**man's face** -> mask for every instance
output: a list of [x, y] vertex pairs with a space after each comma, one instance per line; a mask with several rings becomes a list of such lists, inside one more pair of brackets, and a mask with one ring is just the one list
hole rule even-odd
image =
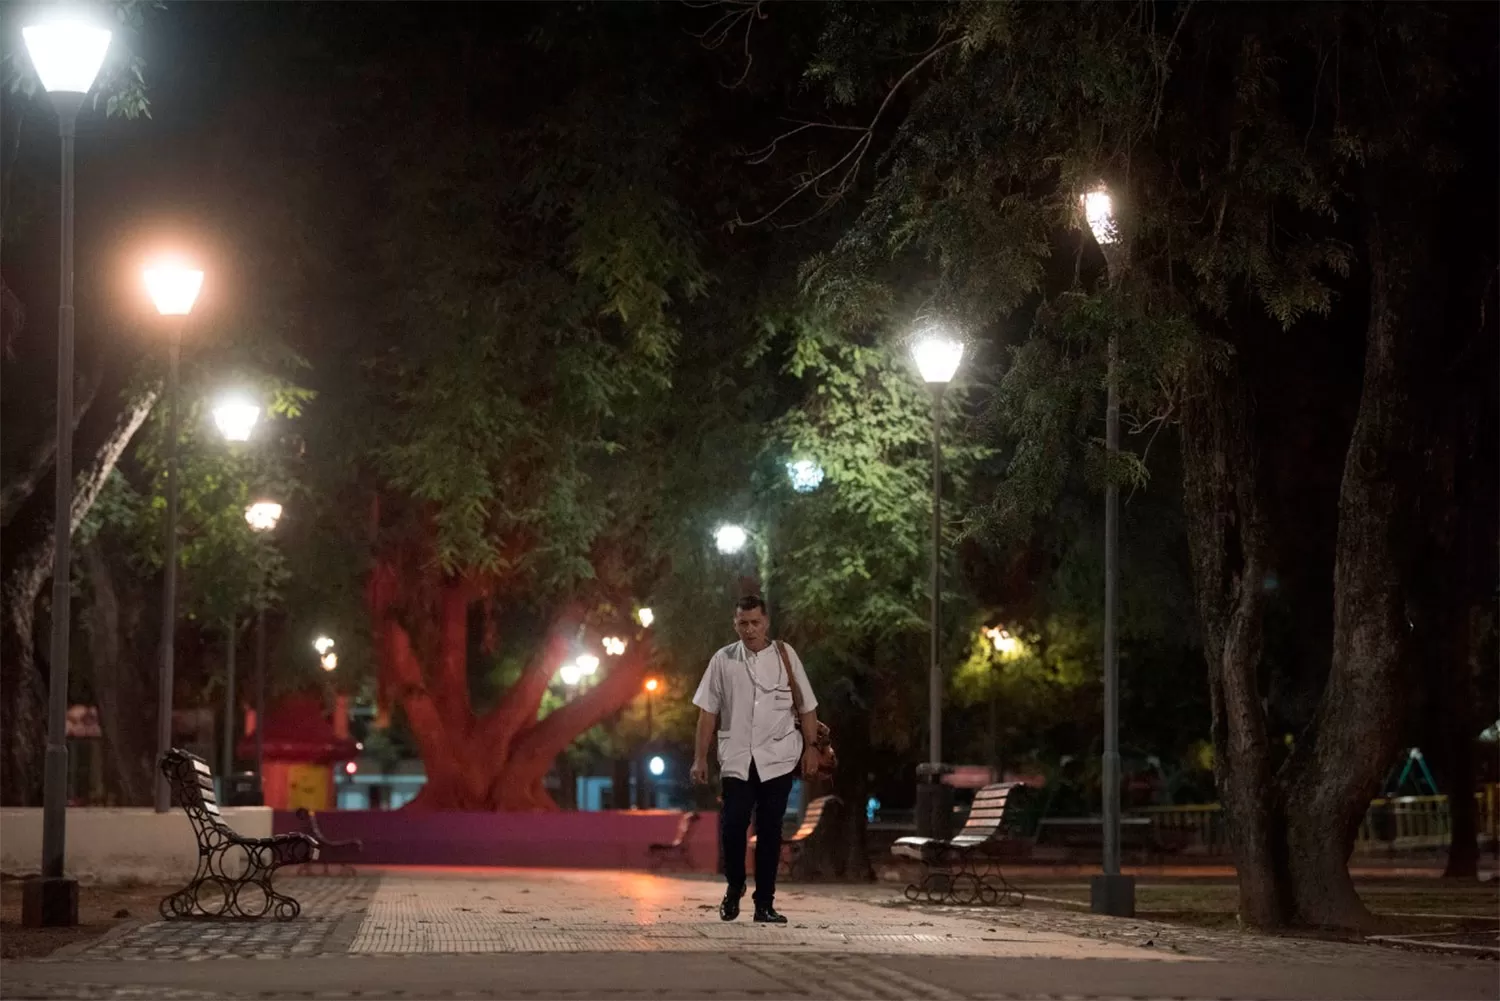
[[758, 650], [764, 647], [770, 621], [762, 608], [756, 608], [751, 610], [737, 610], [734, 619], [735, 629], [740, 639], [753, 650]]

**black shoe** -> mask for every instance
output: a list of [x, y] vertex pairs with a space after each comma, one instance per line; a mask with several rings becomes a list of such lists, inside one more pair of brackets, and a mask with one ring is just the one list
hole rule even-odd
[[757, 903], [755, 907], [754, 923], [787, 924], [787, 918], [775, 910], [773, 906], [768, 904], [764, 905]]
[[744, 894], [744, 887], [730, 887], [726, 892], [719, 909], [721, 920], [726, 921], [734, 921], [740, 914], [740, 900]]

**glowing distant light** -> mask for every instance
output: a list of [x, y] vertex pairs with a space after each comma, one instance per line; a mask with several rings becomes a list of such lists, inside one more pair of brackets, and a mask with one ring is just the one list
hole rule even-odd
[[824, 479], [824, 470], [812, 460], [803, 459], [786, 462], [786, 469], [794, 491], [801, 493], [809, 493], [818, 489]]
[[646, 628], [650, 628], [654, 621], [654, 613], [651, 608], [647, 607], [638, 610], [636, 617], [640, 624]]
[[627, 642], [619, 637], [610, 636], [603, 639], [602, 644], [607, 655], [612, 656], [619, 656], [623, 655], [627, 648]]
[[1016, 653], [1020, 648], [1020, 641], [1006, 629], [999, 627], [993, 627], [985, 630], [985, 635], [990, 639], [995, 650], [1001, 654], [1008, 655]]
[[599, 658], [592, 654], [585, 653], [580, 655], [576, 658], [575, 663], [582, 676], [587, 677], [591, 677], [595, 675], [599, 666], [600, 662]]
[[353, 761], [349, 761], [344, 765], [344, 770], [347, 774], [352, 776], [358, 771], [358, 767], [357, 763]]
[[1081, 198], [1087, 223], [1097, 242], [1103, 247], [1119, 242], [1119, 232], [1113, 209], [1111, 196], [1106, 189], [1101, 188], [1084, 194]]
[[246, 520], [252, 530], [259, 532], [269, 531], [275, 528], [282, 514], [283, 509], [281, 504], [271, 501], [258, 501], [248, 506], [245, 513]]
[[748, 535], [743, 527], [736, 525], [725, 525], [718, 528], [715, 533], [715, 543], [719, 552], [727, 555], [741, 552], [748, 540]]
[[572, 686], [578, 684], [582, 676], [579, 668], [576, 663], [570, 663], [563, 665], [559, 672], [559, 677], [565, 685]]
[[953, 379], [965, 350], [963, 342], [947, 334], [940, 327], [933, 327], [922, 333], [913, 341], [911, 349], [912, 356], [924, 381], [934, 385], [945, 385]]
[[109, 30], [80, 20], [70, 19], [23, 27], [22, 32], [25, 46], [44, 89], [50, 93], [67, 93], [86, 94], [91, 90], [110, 45], [112, 34]]
[[213, 418], [217, 427], [225, 439], [235, 442], [248, 441], [260, 416], [261, 408], [247, 397], [237, 394], [224, 396], [213, 408]]
[[667, 766], [662, 756], [654, 756], [650, 759], [648, 767], [653, 776], [659, 777], [663, 775]]
[[660, 687], [660, 683], [659, 679], [653, 677], [646, 680], [644, 687], [647, 692], [652, 693], [656, 692]]
[[320, 663], [322, 667], [325, 671], [331, 671], [335, 670], [338, 664], [338, 656], [336, 652], [330, 650], [321, 656]]
[[205, 272], [175, 262], [162, 262], [146, 269], [144, 273], [145, 283], [159, 314], [169, 316], [184, 316], [190, 313], [201, 289]]
[[320, 655], [325, 654], [335, 645], [335, 641], [329, 637], [325, 635], [318, 637], [313, 644], [314, 648]]

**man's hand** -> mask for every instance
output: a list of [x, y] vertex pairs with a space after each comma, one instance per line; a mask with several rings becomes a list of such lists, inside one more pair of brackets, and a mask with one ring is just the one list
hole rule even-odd
[[690, 773], [691, 778], [695, 783], [702, 784], [708, 784], [708, 766], [706, 760], [700, 758], [696, 758], [692, 765]]
[[817, 776], [821, 759], [818, 751], [813, 745], [807, 745], [804, 750], [802, 757], [802, 773], [804, 779], [811, 780]]

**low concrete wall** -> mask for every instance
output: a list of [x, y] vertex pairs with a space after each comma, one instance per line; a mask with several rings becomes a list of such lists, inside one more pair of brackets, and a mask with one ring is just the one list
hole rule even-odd
[[[169, 884], [187, 881], [196, 867], [198, 854], [195, 837], [186, 815], [179, 809], [160, 815], [150, 809], [68, 808], [67, 812], [65, 868], [67, 875], [86, 882], [134, 881]], [[0, 809], [0, 870], [9, 875], [33, 875], [41, 869], [42, 809]], [[245, 837], [263, 837], [271, 835], [274, 811], [266, 807], [223, 808], [226, 823]]]
[[[328, 840], [362, 839], [364, 848], [355, 860], [371, 864], [645, 869], [649, 864], [648, 845], [673, 841], [682, 815], [674, 811], [622, 811], [527, 813], [396, 811], [319, 811], [319, 825]], [[702, 812], [688, 840], [691, 871], [713, 873], [717, 868], [717, 814]], [[277, 810], [274, 829], [279, 833], [303, 829], [295, 814]]]

